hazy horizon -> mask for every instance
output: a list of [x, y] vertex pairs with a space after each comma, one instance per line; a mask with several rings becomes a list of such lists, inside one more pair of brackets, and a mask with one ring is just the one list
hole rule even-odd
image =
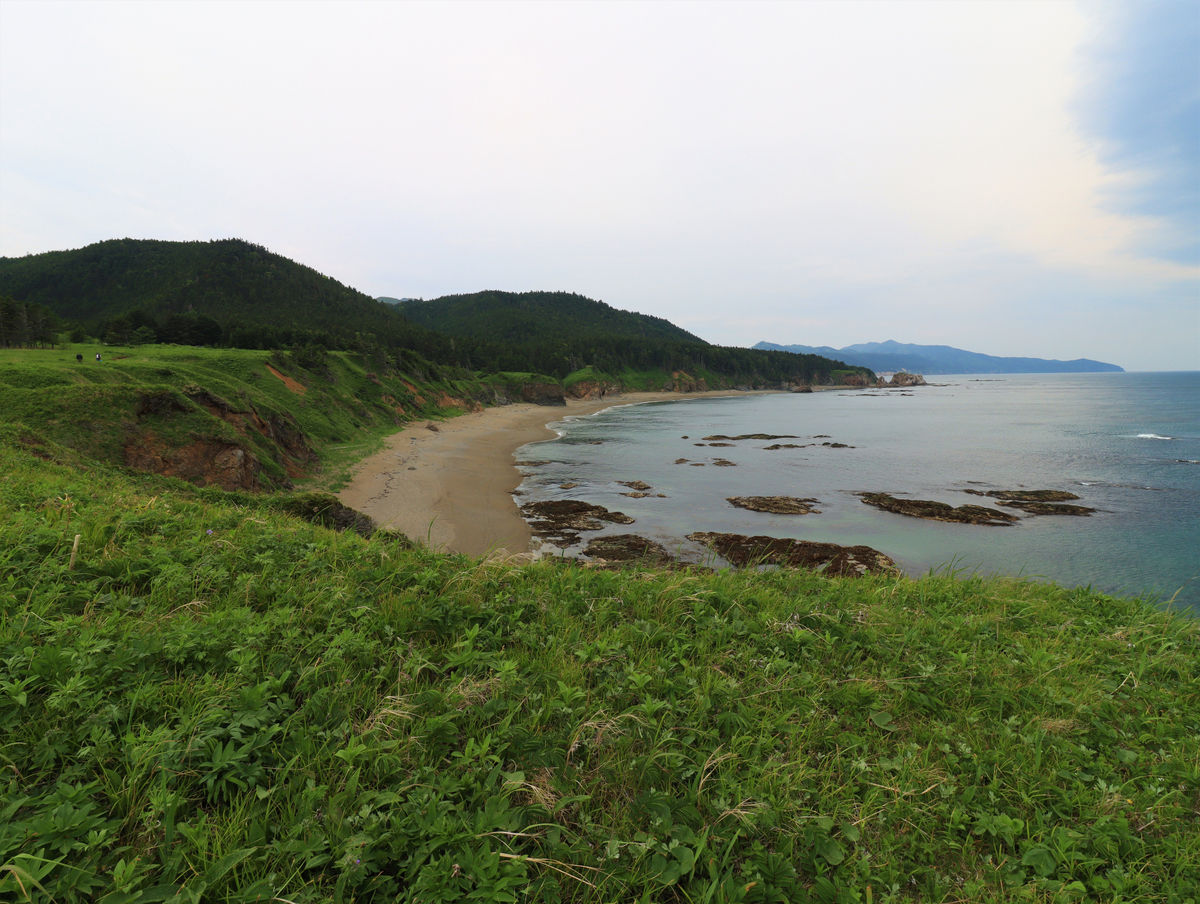
[[569, 291], [673, 322], [711, 342], [749, 346], [758, 341], [837, 347], [886, 338], [1005, 356], [1100, 360], [1134, 370], [1200, 370], [1200, 4], [1189, 2], [758, 2], [605, 3], [465, 2], [148, 3], [0, 2], [0, 256], [19, 256], [127, 237], [180, 240], [244, 237], [373, 296], [428, 298], [487, 289]]

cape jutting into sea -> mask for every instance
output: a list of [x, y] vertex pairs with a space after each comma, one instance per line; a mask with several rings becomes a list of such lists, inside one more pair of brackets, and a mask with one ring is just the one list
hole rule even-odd
[[[684, 538], [697, 530], [869, 545], [891, 556], [910, 576], [947, 568], [959, 574], [1012, 575], [1147, 599], [1200, 613], [1200, 372], [933, 377], [925, 387], [766, 394], [627, 405], [553, 424], [560, 438], [523, 447], [517, 455], [525, 476], [518, 501], [577, 499], [625, 513], [635, 522], [584, 534], [581, 543], [564, 550], [546, 545], [547, 554], [577, 555], [588, 540], [606, 534], [633, 533], [655, 540], [686, 560], [720, 565], [711, 552]], [[1034, 515], [1003, 507], [1020, 519], [1010, 526], [941, 523], [886, 512], [862, 503], [862, 492], [882, 492], [905, 498], [1000, 507], [997, 500], [966, 491], [1048, 489], [1070, 491], [1096, 512], [1090, 516]], [[779, 495], [814, 499], [812, 515], [778, 515], [748, 511], [726, 502], [728, 497]], [[638, 499], [622, 481], [649, 484]], [[765, 434], [772, 439], [718, 439], [751, 434]]]

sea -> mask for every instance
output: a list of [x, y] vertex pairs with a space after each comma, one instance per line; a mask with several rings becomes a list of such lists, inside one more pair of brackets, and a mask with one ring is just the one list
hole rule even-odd
[[[910, 576], [932, 572], [1014, 576], [1147, 600], [1200, 616], [1200, 372], [1138, 373], [937, 376], [921, 387], [755, 394], [624, 405], [554, 423], [558, 438], [521, 447], [516, 456], [524, 477], [516, 500], [578, 499], [629, 515], [635, 522], [583, 534], [583, 542], [607, 534], [633, 533], [655, 540], [683, 560], [720, 566], [723, 562], [685, 536], [699, 530], [871, 546], [887, 554]], [[996, 504], [967, 490], [1064, 489], [1081, 497], [1074, 504], [1096, 509], [1092, 516], [1024, 515], [1011, 527], [944, 523], [892, 514], [864, 504], [859, 493], [873, 492], [959, 504]], [[815, 499], [816, 514], [780, 515], [748, 511], [728, 503], [728, 497], [778, 495]], [[543, 554], [580, 556], [583, 544], [563, 549], [546, 545]], [[650, 486], [642, 499], [628, 495], [637, 481]], [[765, 433], [772, 439], [708, 440]]]

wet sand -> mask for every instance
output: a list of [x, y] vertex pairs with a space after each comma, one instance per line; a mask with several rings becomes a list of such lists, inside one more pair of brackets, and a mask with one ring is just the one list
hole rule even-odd
[[385, 448], [357, 465], [349, 485], [337, 495], [343, 503], [372, 517], [382, 527], [394, 529], [435, 550], [499, 557], [529, 554], [532, 535], [511, 494], [523, 479], [515, 464], [514, 451], [527, 443], [550, 439], [557, 435], [545, 425], [571, 415], [587, 415], [612, 406], [641, 402], [752, 394], [733, 390], [698, 393], [628, 393], [597, 400], [570, 400], [565, 407], [519, 404], [489, 408], [442, 421], [418, 421], [387, 439]]

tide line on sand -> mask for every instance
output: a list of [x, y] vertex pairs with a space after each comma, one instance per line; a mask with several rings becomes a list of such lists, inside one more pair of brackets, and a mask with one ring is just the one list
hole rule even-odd
[[546, 424], [571, 416], [589, 415], [613, 406], [654, 401], [680, 401], [697, 398], [749, 395], [743, 391], [713, 391], [700, 393], [628, 393], [597, 400], [570, 400], [565, 407], [521, 404], [494, 407], [437, 422], [417, 421], [387, 439], [384, 449], [361, 462], [355, 469], [350, 482], [337, 496], [345, 504], [373, 518], [380, 527], [397, 530], [432, 549], [476, 556], [510, 557], [529, 553], [532, 536], [511, 495], [522, 481], [513, 456], [518, 447], [557, 436]]

